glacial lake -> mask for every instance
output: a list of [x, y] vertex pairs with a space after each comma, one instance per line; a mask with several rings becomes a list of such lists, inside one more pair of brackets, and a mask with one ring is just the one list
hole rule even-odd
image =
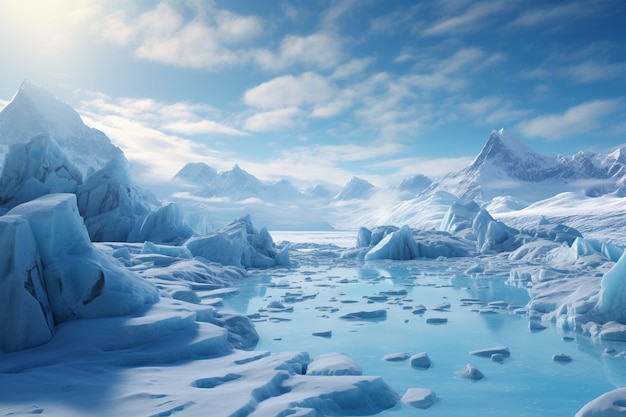
[[[531, 332], [528, 327], [529, 320], [524, 308], [529, 299], [527, 290], [506, 285], [506, 274], [490, 276], [467, 276], [461, 272], [469, 260], [430, 260], [364, 262], [339, 258], [333, 246], [324, 246], [346, 241], [344, 235], [310, 235], [319, 245], [309, 248], [305, 245], [292, 252], [292, 258], [300, 265], [290, 269], [252, 271], [252, 276], [239, 287], [239, 294], [225, 299], [224, 307], [253, 317], [260, 340], [255, 350], [309, 352], [311, 357], [330, 352], [344, 353], [358, 362], [366, 375], [379, 375], [401, 395], [409, 388], [429, 388], [437, 394], [439, 400], [426, 411], [400, 403], [379, 415], [388, 417], [424, 415], [433, 416], [510, 416], [572, 416], [586, 403], [609, 390], [626, 385], [626, 359], [621, 356], [603, 354], [605, 346], [579, 333], [562, 331], [549, 324], [546, 330]], [[382, 360], [384, 356], [396, 352], [417, 353], [426, 351], [434, 365], [426, 370], [412, 368], [408, 360], [396, 362]], [[501, 363], [473, 355], [469, 351], [506, 345], [512, 354]], [[340, 318], [349, 312], [386, 310], [386, 318], [358, 320]], [[459, 377], [455, 372], [471, 363], [485, 375], [479, 382]], [[553, 362], [552, 355], [562, 352], [572, 357], [572, 363]], [[279, 302], [292, 311], [263, 311], [273, 301]], [[446, 324], [428, 324], [428, 318], [446, 318]], [[422, 304], [428, 309], [422, 314], [414, 314], [413, 307]], [[479, 312], [488, 303], [494, 303], [491, 313]], [[626, 345], [610, 344], [618, 352], [626, 351]], [[316, 336], [312, 333], [332, 331], [331, 337]], [[447, 303], [451, 306], [438, 311], [434, 309]]]

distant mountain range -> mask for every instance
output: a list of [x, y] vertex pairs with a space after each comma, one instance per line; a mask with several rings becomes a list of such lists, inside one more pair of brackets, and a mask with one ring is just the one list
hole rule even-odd
[[[437, 228], [443, 214], [452, 202], [473, 200], [496, 216], [500, 216], [518, 227], [546, 216], [571, 224], [587, 234], [594, 224], [604, 224], [603, 228], [626, 226], [626, 207], [622, 199], [626, 194], [626, 148], [619, 148], [608, 154], [582, 151], [570, 156], [549, 156], [540, 154], [505, 130], [492, 131], [476, 158], [466, 168], [432, 180], [420, 173], [405, 179], [397, 186], [385, 188], [376, 186], [363, 178], [353, 177], [343, 186], [311, 180], [311, 188], [299, 189], [286, 179], [271, 183], [263, 182], [237, 165], [229, 170], [220, 172], [202, 162], [191, 162], [185, 165], [165, 188], [170, 193], [165, 198], [185, 208], [179, 216], [198, 230], [218, 228], [236, 218], [250, 214], [263, 225], [275, 230], [315, 230], [332, 228], [353, 229], [363, 226], [390, 224]], [[26, 199], [51, 192], [73, 192], [80, 196], [90, 195], [89, 204], [84, 196], [79, 200], [92, 236], [104, 239], [108, 235], [107, 220], [117, 218], [118, 236], [134, 236], [139, 225], [158, 202], [133, 182], [122, 151], [102, 132], [85, 125], [76, 111], [43, 88], [25, 81], [10, 103], [0, 113], [0, 157], [5, 158], [13, 148], [10, 164], [3, 160], [0, 173], [0, 213]], [[178, 213], [175, 209], [159, 214]], [[177, 223], [169, 229], [176, 231]]]

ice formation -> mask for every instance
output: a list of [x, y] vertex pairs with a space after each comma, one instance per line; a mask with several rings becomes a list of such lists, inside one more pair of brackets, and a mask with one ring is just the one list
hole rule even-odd
[[26, 143], [17, 143], [12, 145], [6, 157], [0, 177], [0, 204], [10, 209], [20, 204], [50, 193], [74, 193], [82, 183], [82, 175], [76, 167], [68, 158], [51, 135], [44, 134], [35, 137]]
[[76, 192], [79, 210], [84, 219], [90, 238], [94, 241], [127, 241], [134, 229], [141, 225], [156, 201], [132, 182], [127, 159], [123, 155], [109, 161], [105, 167], [89, 176], [84, 184], [80, 186]]
[[432, 390], [421, 388], [409, 388], [402, 397], [401, 401], [413, 407], [422, 409], [426, 409], [433, 405], [437, 399], [436, 394]]
[[184, 243], [194, 256], [200, 256], [208, 260], [226, 265], [230, 265], [248, 268], [266, 268], [274, 266], [289, 266], [289, 256], [287, 250], [278, 251], [267, 229], [263, 228], [258, 231], [252, 226], [250, 217], [246, 216], [233, 222], [214, 233], [204, 236], [192, 237]]
[[626, 407], [623, 405], [626, 404], [626, 388], [619, 388], [604, 394], [591, 401], [582, 408], [576, 413], [575, 417], [618, 417], [626, 415]]
[[[157, 289], [120, 264], [114, 259], [96, 249], [90, 240], [77, 208], [75, 194], [50, 194], [17, 206], [2, 217], [4, 228], [2, 236], [15, 241], [6, 243], [18, 243], [22, 251], [6, 251], [3, 263], [9, 275], [3, 279], [11, 292], [1, 293], [5, 300], [0, 304], [13, 307], [2, 317], [22, 317], [26, 309], [32, 317], [34, 306], [42, 310], [33, 321], [33, 326], [19, 327], [20, 331], [11, 334], [6, 327], [2, 333], [4, 338], [15, 338], [22, 341], [13, 348], [28, 347], [41, 343], [51, 336], [52, 325], [77, 318], [98, 317], [127, 314], [146, 304], [158, 301]], [[32, 300], [15, 284], [21, 280], [31, 296]], [[16, 242], [18, 232], [23, 236]], [[19, 266], [27, 268], [21, 273]]]

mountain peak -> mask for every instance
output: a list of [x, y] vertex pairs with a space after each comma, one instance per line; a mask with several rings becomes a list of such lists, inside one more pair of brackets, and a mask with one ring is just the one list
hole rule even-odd
[[[0, 114], [0, 122], [4, 129], [0, 129], [0, 142], [7, 143], [25, 142], [36, 135], [48, 133], [56, 138], [63, 137], [76, 136], [87, 128], [78, 114], [72, 107], [56, 98], [50, 91], [25, 79], [12, 100]], [[7, 126], [6, 119], [21, 126]], [[11, 127], [10, 131], [6, 133], [6, 127]]]
[[217, 171], [213, 168], [203, 162], [192, 163], [190, 162], [185, 165], [174, 177], [176, 179], [187, 181], [194, 183], [209, 182], [214, 180], [218, 175]]
[[48, 90], [28, 80], [24, 80], [12, 100], [0, 113], [0, 149], [16, 143], [24, 143], [37, 136], [45, 134], [51, 135], [79, 168], [84, 175], [101, 168], [111, 159], [121, 154], [121, 150], [112, 144], [108, 137], [98, 130], [87, 127], [77, 112], [69, 105], [59, 100]]
[[350, 180], [339, 194], [334, 198], [337, 200], [342, 200], [363, 199], [368, 197], [372, 192], [375, 186], [366, 180], [354, 176]]
[[523, 166], [527, 170], [540, 169], [553, 164], [553, 158], [537, 153], [529, 146], [504, 129], [492, 131], [486, 143], [478, 155], [470, 165], [470, 169], [478, 169], [482, 166], [488, 163], [501, 167], [510, 173], [513, 173]]

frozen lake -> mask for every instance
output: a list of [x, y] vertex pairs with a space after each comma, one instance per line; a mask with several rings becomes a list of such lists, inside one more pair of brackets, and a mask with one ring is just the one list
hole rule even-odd
[[[253, 272], [252, 278], [241, 287], [239, 296], [226, 299], [226, 307], [250, 315], [261, 312], [255, 323], [261, 339], [256, 349], [275, 351], [308, 351], [312, 356], [333, 352], [344, 353], [358, 361], [366, 375], [379, 375], [401, 395], [410, 387], [431, 388], [440, 400], [425, 412], [401, 404], [381, 414], [390, 417], [425, 413], [432, 416], [571, 416], [590, 400], [605, 392], [626, 384], [626, 361], [622, 358], [603, 354], [604, 346], [593, 344], [588, 337], [551, 328], [532, 333], [528, 327], [529, 319], [522, 308], [529, 300], [528, 291], [505, 285], [506, 275], [473, 277], [462, 274], [469, 260], [433, 260], [366, 262], [342, 259], [336, 256], [338, 246], [350, 245], [355, 233], [319, 233], [305, 234], [292, 233], [272, 233], [277, 243], [284, 239], [295, 243], [292, 257], [300, 264], [297, 268]], [[434, 365], [426, 370], [412, 368], [408, 361], [393, 362], [382, 360], [383, 356], [396, 352], [417, 353], [426, 351]], [[512, 354], [501, 363], [468, 354], [474, 350], [498, 346], [507, 346]], [[352, 320], [339, 318], [349, 312], [386, 310], [386, 319]], [[481, 370], [486, 377], [478, 382], [459, 377], [455, 373], [469, 363]], [[273, 301], [278, 301], [293, 311], [262, 311]], [[554, 362], [552, 356], [557, 353], [565, 353], [574, 359], [569, 363]], [[428, 324], [428, 318], [446, 318], [446, 324]], [[428, 309], [422, 314], [413, 314], [413, 307], [422, 304]], [[332, 331], [332, 337], [319, 337], [312, 333]], [[494, 302], [488, 314], [479, 310]], [[612, 344], [618, 352], [626, 350], [626, 346]], [[446, 303], [451, 307], [436, 310]]]

